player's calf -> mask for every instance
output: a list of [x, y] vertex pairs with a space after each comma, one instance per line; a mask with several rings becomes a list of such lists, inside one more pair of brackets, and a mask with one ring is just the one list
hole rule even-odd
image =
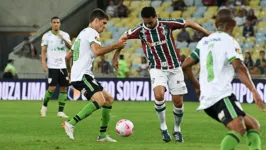
[[251, 116], [249, 115], [247, 115], [244, 117], [244, 121], [247, 128], [246, 141], [249, 147], [249, 149], [256, 150], [260, 150], [261, 148], [261, 140], [259, 130], [260, 130], [260, 126], [257, 120]]
[[222, 141], [221, 144], [221, 150], [235, 149], [235, 148], [238, 144], [240, 141], [241, 137], [245, 134], [246, 130], [246, 128], [244, 122], [244, 118], [240, 116], [239, 117], [233, 118], [233, 120], [226, 124], [226, 127], [230, 130], [226, 135]]

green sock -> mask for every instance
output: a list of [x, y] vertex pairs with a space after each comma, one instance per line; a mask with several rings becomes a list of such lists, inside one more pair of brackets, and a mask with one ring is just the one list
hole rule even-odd
[[48, 89], [45, 93], [44, 99], [43, 106], [47, 107], [48, 105], [48, 103], [54, 92], [53, 92]]
[[93, 102], [89, 102], [77, 115], [70, 120], [69, 121], [70, 124], [74, 125], [78, 122], [82, 120], [90, 115], [96, 110], [100, 108], [100, 104], [99, 106], [98, 102], [94, 101]]
[[261, 150], [261, 140], [260, 135], [258, 131], [254, 129], [249, 130], [247, 132], [247, 137], [246, 135], [247, 139], [247, 143], [249, 147], [249, 150]]
[[58, 107], [58, 112], [63, 112], [65, 104], [66, 104], [67, 96], [67, 92], [60, 92], [60, 94], [58, 99], [59, 109]]
[[112, 107], [111, 105], [106, 104], [102, 106], [102, 116], [100, 124], [100, 132], [99, 136], [103, 138], [104, 137], [106, 137], [106, 132], [108, 125], [108, 124], [110, 120], [110, 114]]
[[221, 143], [221, 150], [234, 150], [235, 148], [238, 144], [240, 142], [241, 136], [240, 134], [234, 131], [229, 131], [231, 132], [228, 132], [226, 136], [224, 138]]

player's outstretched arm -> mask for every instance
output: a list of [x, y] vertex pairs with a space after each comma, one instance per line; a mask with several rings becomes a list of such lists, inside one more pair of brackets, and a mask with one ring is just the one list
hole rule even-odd
[[47, 53], [47, 46], [42, 46], [41, 53], [41, 60], [43, 71], [46, 72], [47, 70], [47, 65], [46, 61]]
[[255, 102], [260, 109], [265, 111], [265, 107], [262, 99], [256, 89], [252, 81], [249, 73], [248, 70], [241, 60], [237, 59], [236, 59], [232, 61], [232, 65], [238, 76], [241, 82], [252, 92], [254, 100], [255, 100]]
[[191, 57], [187, 57], [183, 63], [182, 64], [182, 68], [185, 75], [191, 82], [196, 91], [197, 96], [199, 97], [200, 93], [200, 85], [198, 81], [194, 75], [193, 76], [192, 67], [193, 65], [197, 64], [197, 61]]
[[202, 27], [198, 24], [192, 21], [186, 20], [185, 23], [185, 27], [189, 27], [195, 30], [199, 31], [203, 33], [207, 36], [211, 34], [211, 32]]
[[102, 47], [98, 44], [96, 43], [92, 43], [91, 46], [94, 52], [95, 56], [100, 56], [102, 55], [110, 52], [117, 49], [121, 49], [125, 47], [126, 43], [126, 41], [120, 41], [110, 46]]
[[[118, 58], [122, 49], [117, 49], [113, 57], [112, 64], [115, 69], [115, 70], [119, 70], [118, 65]], [[122, 42], [126, 42], [127, 38], [128, 39], [126, 34], [124, 34], [120, 37], [119, 41]]]

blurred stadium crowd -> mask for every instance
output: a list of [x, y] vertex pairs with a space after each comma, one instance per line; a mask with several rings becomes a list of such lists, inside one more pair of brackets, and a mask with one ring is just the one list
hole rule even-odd
[[[111, 18], [107, 25], [107, 30], [101, 34], [101, 39], [102, 45], [106, 46], [117, 41], [124, 32], [134, 27], [138, 24], [142, 22], [140, 14], [141, 9], [146, 6], [153, 6], [158, 14], [158, 17], [165, 18], [183, 18], [186, 20], [192, 20], [198, 23], [202, 26], [210, 31], [215, 31], [215, 15], [220, 9], [227, 8], [231, 9], [234, 13], [237, 26], [234, 30], [233, 35], [236, 40], [240, 43], [244, 58], [244, 63], [248, 68], [253, 77], [260, 77], [265, 78], [266, 72], [266, 61], [265, 57], [266, 39], [266, 0], [151, 0], [109, 0], [109, 3], [105, 10]], [[125, 77], [149, 77], [147, 60], [145, 59], [140, 40], [129, 40], [126, 47], [122, 52], [121, 60], [121, 64]], [[189, 28], [188, 29], [176, 30], [173, 34], [177, 47], [180, 52], [182, 60], [189, 55], [192, 50], [196, 47], [198, 41], [203, 37], [202, 33], [196, 32]], [[106, 74], [113, 76], [117, 74], [112, 67], [111, 63], [114, 52], [101, 57], [97, 57], [93, 66], [93, 71], [97, 73]], [[34, 47], [25, 39], [25, 44], [20, 54], [22, 56], [26, 48], [30, 49], [29, 57], [36, 58]], [[195, 67], [193, 72], [198, 73], [200, 67]], [[71, 39], [74, 43], [75, 38]]]

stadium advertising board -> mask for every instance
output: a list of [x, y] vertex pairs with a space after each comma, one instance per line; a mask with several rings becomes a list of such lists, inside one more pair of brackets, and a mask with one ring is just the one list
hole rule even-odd
[[47, 81], [45, 80], [0, 80], [0, 100], [42, 100], [44, 96], [47, 86]]
[[[149, 79], [123, 79], [103, 78], [99, 78], [98, 80], [106, 90], [114, 96], [116, 100], [121, 101], [147, 101], [154, 100], [154, 96]], [[0, 80], [0, 100], [42, 100], [47, 87], [47, 80]], [[254, 103], [251, 92], [237, 79], [234, 79], [232, 83], [233, 89], [236, 96], [238, 100], [242, 103]], [[266, 80], [256, 79], [254, 83], [259, 93], [263, 99], [266, 104]], [[68, 98], [71, 100], [87, 100], [81, 93], [70, 86], [68, 90]], [[184, 98], [185, 101], [197, 101], [196, 95], [192, 86], [189, 82], [186, 81], [189, 94], [186, 94]], [[165, 98], [166, 101], [171, 101], [171, 95], [166, 91]], [[57, 89], [52, 99], [57, 99], [59, 93]]]

